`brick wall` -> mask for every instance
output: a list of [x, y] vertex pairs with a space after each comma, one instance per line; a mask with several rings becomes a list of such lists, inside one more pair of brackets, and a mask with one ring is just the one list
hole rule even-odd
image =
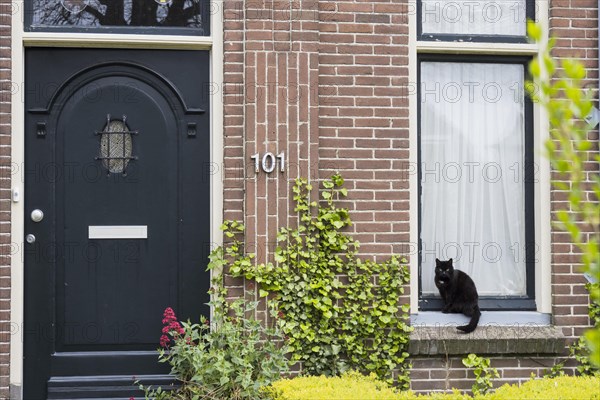
[[[409, 240], [407, 180], [399, 178], [408, 164], [408, 102], [405, 91], [408, 81], [408, 16], [406, 2], [300, 1], [249, 1], [225, 1], [225, 219], [244, 219], [247, 228], [246, 245], [249, 251], [256, 251], [258, 262], [266, 260], [276, 231], [281, 226], [294, 223], [293, 205], [289, 196], [294, 179], [299, 176], [311, 179], [327, 178], [338, 170], [346, 180], [350, 195], [343, 205], [350, 208], [363, 253], [386, 258]], [[289, 161], [287, 171], [283, 174], [254, 173], [250, 157], [256, 153], [262, 154], [267, 151], [276, 153], [284, 151]], [[236, 294], [241, 292], [243, 281], [226, 278]], [[256, 288], [246, 283], [246, 294], [252, 294]]]
[[[350, 194], [344, 205], [350, 208], [357, 239], [362, 243], [362, 253], [382, 258], [404, 251], [409, 240], [409, 187], [405, 175], [410, 151], [408, 143], [408, 101], [405, 95], [408, 82], [408, 14], [410, 3], [405, 1], [225, 0], [224, 5], [224, 98], [225, 106], [224, 129], [225, 160], [222, 171], [224, 182], [224, 218], [245, 220], [247, 227], [246, 243], [249, 251], [257, 251], [259, 261], [267, 260], [270, 241], [279, 226], [293, 223], [294, 215], [289, 193], [295, 177], [324, 178], [339, 170], [346, 179]], [[10, 233], [10, 27], [11, 4], [1, 3], [0, 8], [0, 170], [0, 334], [0, 398], [8, 398], [9, 363]], [[595, 0], [551, 0], [550, 31], [558, 37], [556, 57], [582, 57], [589, 70], [590, 84], [597, 85], [598, 67], [597, 4]], [[565, 335], [572, 338], [580, 334], [587, 323], [587, 297], [577, 270], [578, 256], [565, 233], [552, 231], [552, 282], [554, 322], [562, 327]], [[414, 389], [470, 388], [472, 377], [457, 359], [414, 359], [412, 375]], [[501, 370], [501, 380], [522, 380], [552, 365], [553, 359], [546, 357], [492, 358], [492, 365]], [[289, 161], [287, 170], [283, 175], [258, 173], [248, 167], [251, 154], [267, 152], [278, 153], [284, 151]], [[231, 296], [253, 295], [255, 288], [249, 283], [227, 277]], [[563, 193], [554, 192], [552, 203], [553, 212], [565, 206]], [[598, 173], [598, 165], [589, 163], [589, 174]], [[597, 140], [596, 131], [591, 138]]]
[[11, 156], [10, 146], [11, 142], [11, 70], [11, 15], [13, 3], [3, 2], [0, 6], [0, 399], [9, 398], [9, 359], [10, 329], [10, 257], [11, 251], [10, 220]]
[[[473, 372], [462, 364], [462, 357], [456, 357], [444, 358], [412, 358], [413, 367], [411, 371], [411, 389], [418, 392], [439, 391], [448, 391], [454, 388], [469, 391], [475, 382], [475, 378]], [[500, 377], [492, 380], [494, 389], [507, 383], [511, 384], [524, 382], [530, 379], [532, 373], [536, 376], [541, 376], [555, 364], [555, 357], [527, 355], [529, 356], [490, 357], [490, 365], [498, 370]], [[572, 363], [568, 363], [566, 369], [572, 369]]]
[[[383, 259], [394, 253], [405, 253], [409, 243], [409, 155], [414, 149], [409, 149], [408, 97], [408, 14], [414, 11], [414, 3], [399, 0], [383, 1], [301, 1], [225, 0], [225, 134], [224, 195], [225, 219], [243, 219], [247, 225], [246, 243], [248, 250], [257, 252], [259, 262], [269, 258], [269, 244], [279, 226], [295, 223], [289, 194], [295, 176], [323, 179], [339, 171], [345, 179], [349, 194], [343, 205], [351, 210], [355, 237], [360, 241], [362, 254]], [[579, 257], [565, 233], [552, 231], [552, 284], [554, 321], [572, 341], [587, 325], [587, 298], [581, 275], [577, 273]], [[589, 69], [590, 84], [597, 85], [598, 71], [597, 4], [590, 0], [552, 0], [550, 4], [550, 32], [559, 37], [555, 57], [582, 57]], [[413, 388], [419, 390], [471, 387], [473, 378], [460, 363], [460, 359], [416, 358], [413, 364]], [[492, 357], [492, 365], [500, 370], [501, 382], [524, 380], [552, 366], [556, 359], [546, 356], [510, 357]], [[283, 174], [254, 173], [250, 155], [285, 151], [290, 168]], [[256, 288], [250, 283], [226, 277], [231, 296], [254, 296]], [[552, 212], [564, 206], [564, 194], [556, 191], [552, 194]], [[597, 166], [589, 163], [590, 175], [598, 171]], [[264, 316], [264, 303], [259, 314]]]
[[[223, 91], [224, 113], [224, 162], [222, 166], [223, 182], [223, 203], [225, 220], [244, 220], [244, 214], [244, 124], [245, 120], [244, 111], [244, 100], [245, 92], [244, 87], [245, 37], [244, 0], [224, 1], [223, 19], [224, 33], [224, 74]], [[226, 275], [224, 284], [228, 287], [230, 296], [239, 298], [244, 296], [244, 290], [243, 283]]]
[[319, 61], [320, 106], [319, 111], [319, 168], [321, 177], [325, 178], [339, 171], [346, 180], [349, 193], [345, 206], [350, 210], [354, 225], [355, 238], [360, 241], [362, 254], [378, 255], [383, 259], [400, 250], [400, 244], [409, 242], [409, 200], [408, 181], [404, 175], [409, 160], [408, 99], [405, 92], [408, 85], [408, 3], [399, 1], [322, 1], [321, 6]]
[[[583, 285], [586, 281], [580, 272], [580, 251], [571, 243], [569, 234], [553, 228], [552, 235], [552, 299], [554, 323], [563, 328], [563, 333], [573, 342], [589, 324], [587, 292]], [[552, 55], [558, 59], [571, 58], [580, 59], [588, 70], [587, 83], [591, 89], [596, 90], [596, 99], [598, 86], [598, 5], [596, 0], [552, 0], [550, 4], [550, 34], [558, 39]], [[552, 211], [554, 220], [557, 210], [568, 209], [568, 192], [553, 190], [552, 197]], [[585, 165], [588, 172], [588, 181], [592, 182], [592, 175], [600, 173], [598, 164], [591, 161]], [[598, 131], [590, 133], [590, 139], [595, 141], [596, 147], [588, 153], [591, 155], [598, 152]], [[553, 178], [561, 179], [557, 171], [552, 171]], [[589, 200], [593, 200], [590, 192]]]
[[[293, 222], [293, 205], [289, 196], [295, 177], [302, 176], [313, 180], [318, 178], [318, 68], [319, 10], [317, 1], [268, 1], [225, 1], [225, 164], [224, 218], [244, 220], [246, 227], [246, 250], [257, 253], [257, 262], [265, 262], [273, 250], [273, 241], [280, 226]], [[288, 162], [286, 171], [282, 174], [277, 171], [270, 175], [255, 172], [250, 156], [257, 153], [262, 157], [267, 151], [276, 154], [284, 152]], [[226, 276], [226, 284], [232, 288], [230, 294], [234, 296], [244, 294], [253, 299], [256, 289], [252, 283]], [[259, 317], [266, 319], [266, 308], [264, 302], [259, 307]]]

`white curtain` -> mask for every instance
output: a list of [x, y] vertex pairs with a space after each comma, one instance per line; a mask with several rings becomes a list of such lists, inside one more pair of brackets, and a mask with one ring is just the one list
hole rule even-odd
[[421, 62], [421, 131], [420, 135], [421, 155], [421, 185], [422, 290], [424, 294], [438, 294], [434, 279], [435, 258], [444, 259], [453, 258], [455, 267], [468, 273], [476, 283], [479, 294], [485, 296], [517, 296], [526, 294], [525, 269], [524, 130], [524, 94], [522, 90], [524, 77], [524, 65], [456, 62], [425, 62]]
[[422, 29], [423, 33], [441, 34], [488, 35], [508, 35], [525, 36], [526, 30], [526, 0], [500, 0], [484, 1], [462, 0], [423, 0], [421, 11]]

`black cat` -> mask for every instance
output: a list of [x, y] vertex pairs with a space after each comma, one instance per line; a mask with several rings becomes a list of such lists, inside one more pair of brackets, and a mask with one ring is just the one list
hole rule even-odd
[[441, 261], [436, 258], [435, 276], [434, 281], [444, 302], [443, 313], [462, 313], [471, 318], [470, 322], [466, 325], [457, 327], [458, 330], [469, 333], [475, 330], [479, 321], [481, 314], [478, 304], [478, 293], [474, 282], [467, 274], [459, 270], [455, 270], [453, 266], [453, 260]]

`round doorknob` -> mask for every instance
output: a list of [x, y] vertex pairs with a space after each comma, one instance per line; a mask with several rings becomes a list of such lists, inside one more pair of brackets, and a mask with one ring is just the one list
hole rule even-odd
[[31, 217], [32, 221], [37, 222], [35, 223], [42, 221], [44, 216], [44, 214], [41, 209], [36, 209], [31, 212]]
[[36, 241], [36, 237], [32, 234], [28, 234], [25, 239], [27, 243], [32, 244]]

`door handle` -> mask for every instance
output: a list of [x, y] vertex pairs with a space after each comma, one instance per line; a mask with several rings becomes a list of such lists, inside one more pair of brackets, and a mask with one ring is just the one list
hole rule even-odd
[[44, 214], [42, 210], [38, 209], [34, 209], [31, 213], [31, 220], [36, 223], [42, 221], [44, 217]]

